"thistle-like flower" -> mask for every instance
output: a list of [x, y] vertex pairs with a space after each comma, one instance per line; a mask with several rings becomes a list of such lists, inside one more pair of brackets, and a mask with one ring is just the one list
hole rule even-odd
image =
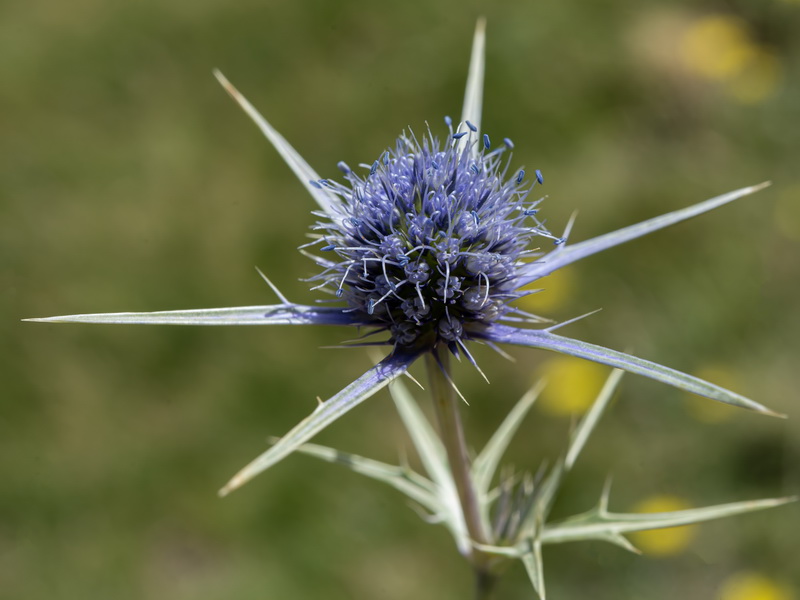
[[238, 474], [220, 492], [227, 493], [280, 460], [408, 369], [415, 360], [426, 354], [442, 365], [443, 353], [463, 354], [474, 364], [467, 345], [474, 341], [494, 347], [505, 344], [540, 348], [576, 356], [654, 379], [715, 400], [769, 414], [768, 408], [728, 390], [661, 365], [620, 352], [555, 334], [555, 330], [567, 323], [546, 326], [542, 319], [520, 312], [511, 303], [526, 293], [526, 286], [564, 266], [601, 251], [703, 213], [763, 188], [766, 184], [744, 188], [584, 242], [568, 244], [571, 222], [561, 236], [552, 235], [537, 218], [538, 200], [530, 198], [530, 191], [544, 180], [538, 170], [530, 174], [513, 165], [510, 139], [495, 145], [480, 131], [484, 62], [484, 27], [482, 21], [476, 30], [462, 115], [458, 125], [446, 118], [447, 135], [440, 139], [427, 130], [421, 140], [409, 131], [358, 171], [339, 162], [344, 184], [322, 178], [218, 71], [216, 76], [288, 163], [318, 205], [315, 240], [307, 248], [316, 249], [321, 272], [315, 277], [317, 288], [331, 292], [330, 303], [307, 306], [290, 302], [267, 280], [281, 301], [277, 305], [199, 310], [75, 315], [32, 320], [71, 322], [203, 325], [333, 325], [355, 327], [386, 336], [383, 342], [392, 348], [387, 357], [328, 400]]
[[[312, 184], [329, 191], [339, 199], [316, 228], [324, 232], [318, 245], [325, 251], [338, 254], [338, 260], [316, 259], [325, 270], [317, 277], [321, 285], [345, 301], [354, 319], [389, 333], [389, 341], [398, 352], [418, 353], [446, 346], [452, 353], [470, 356], [465, 341], [481, 338], [490, 325], [512, 314], [522, 318], [530, 318], [508, 303], [526, 293], [519, 289], [525, 259], [536, 255], [530, 248], [534, 237], [554, 238], [536, 218], [538, 202], [526, 202], [531, 186], [526, 183], [524, 169], [509, 174], [510, 161], [503, 155], [514, 146], [509, 139], [492, 151], [488, 134], [478, 141], [476, 125], [465, 120], [462, 131], [454, 132], [451, 118], [445, 118], [450, 133], [443, 144], [429, 133], [420, 143], [413, 134], [402, 135], [393, 150], [387, 150], [362, 178], [343, 163], [339, 163], [349, 186], [323, 180]], [[537, 170], [533, 184], [542, 183], [542, 174]]]

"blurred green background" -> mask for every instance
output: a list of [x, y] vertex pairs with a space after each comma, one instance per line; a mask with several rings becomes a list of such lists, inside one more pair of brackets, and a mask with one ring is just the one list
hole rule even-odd
[[[177, 328], [20, 324], [20, 318], [82, 312], [173, 309], [272, 303], [273, 297], [252, 267], [259, 266], [296, 302], [314, 301], [303, 281], [315, 268], [296, 251], [312, 221], [312, 202], [282, 161], [210, 75], [218, 66], [324, 177], [337, 177], [336, 161], [371, 163], [405, 126], [439, 128], [445, 114], [458, 116], [475, 18], [488, 16], [488, 36], [484, 128], [496, 139], [509, 135], [516, 143], [515, 163], [544, 171], [548, 225], [559, 232], [574, 209], [580, 210], [572, 240], [582, 239], [746, 185], [773, 179], [773, 188], [711, 214], [587, 260], [546, 281], [530, 308], [560, 320], [602, 307], [603, 311], [565, 333], [708, 376], [793, 417], [787, 421], [711, 408], [662, 385], [630, 376], [558, 500], [556, 518], [593, 506], [608, 472], [614, 475], [611, 509], [632, 510], [643, 500], [694, 506], [800, 492], [800, 413], [797, 409], [800, 269], [800, 125], [800, 3], [788, 1], [435, 2], [151, 0], [136, 2], [9, 0], [0, 4], [0, 334], [0, 599], [456, 599], [470, 596], [471, 576], [444, 529], [425, 525], [396, 493], [333, 466], [294, 456], [223, 501], [214, 493], [233, 473], [265, 448], [267, 435], [280, 435], [371, 364], [360, 350], [323, 350], [351, 332], [318, 328]], [[547, 548], [544, 563], [552, 598], [784, 600], [800, 599], [800, 510], [791, 506], [707, 525], [673, 542], [658, 537], [643, 558], [597, 542]], [[478, 447], [539, 373], [548, 372], [554, 381], [552, 395], [535, 410], [511, 450], [511, 463], [529, 470], [561, 451], [580, 397], [603, 373], [554, 362], [543, 352], [514, 350], [515, 363], [478, 351], [491, 386], [463, 367], [456, 374], [472, 405], [464, 411], [469, 438]], [[393, 462], [409, 446], [385, 391], [317, 438], [320, 442]], [[515, 565], [501, 584], [499, 598], [531, 598], [525, 573]]]

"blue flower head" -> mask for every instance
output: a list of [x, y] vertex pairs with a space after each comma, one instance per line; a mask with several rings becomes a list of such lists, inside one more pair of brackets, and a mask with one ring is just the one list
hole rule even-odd
[[345, 301], [354, 319], [389, 332], [391, 345], [406, 352], [424, 351], [447, 345], [453, 353], [467, 352], [464, 342], [485, 332], [490, 325], [510, 313], [519, 313], [508, 304], [520, 296], [520, 277], [526, 261], [535, 255], [530, 249], [534, 237], [546, 237], [558, 242], [536, 218], [538, 201], [526, 202], [536, 178], [529, 184], [523, 170], [510, 172], [510, 140], [492, 150], [488, 136], [478, 140], [474, 125], [468, 121], [460, 132], [453, 132], [452, 119], [446, 118], [449, 134], [443, 143], [429, 132], [421, 141], [411, 132], [405, 134], [361, 175], [339, 162], [347, 185], [322, 180], [311, 183], [327, 190], [338, 199], [314, 229], [323, 232], [318, 243], [322, 252], [333, 256], [317, 260], [325, 270], [315, 278], [323, 288]]
[[[765, 184], [748, 187], [576, 244], [567, 243], [571, 222], [560, 237], [553, 236], [537, 218], [538, 200], [528, 200], [532, 188], [544, 182], [539, 170], [527, 178], [524, 170], [512, 168], [510, 139], [493, 148], [489, 136], [480, 132], [484, 63], [484, 25], [479, 21], [473, 46], [460, 125], [446, 117], [447, 135], [443, 142], [428, 131], [421, 141], [410, 131], [400, 137], [395, 146], [358, 172], [339, 162], [345, 184], [323, 179], [218, 71], [216, 77], [283, 157], [318, 206], [317, 238], [311, 245], [319, 251], [315, 259], [323, 270], [314, 278], [317, 288], [332, 293], [331, 303], [306, 306], [289, 301], [267, 280], [279, 299], [276, 305], [139, 313], [114, 313], [73, 315], [31, 320], [61, 322], [196, 325], [331, 325], [356, 327], [387, 334], [388, 356], [326, 401], [259, 457], [239, 472], [220, 492], [226, 494], [290, 454], [309, 439], [403, 373], [422, 355], [432, 355], [438, 361], [443, 351], [464, 354], [474, 363], [465, 343], [475, 340], [495, 348], [502, 344], [539, 348], [571, 355], [635, 373], [722, 402], [774, 415], [768, 408], [714, 384], [637, 357], [553, 333], [567, 323], [544, 325], [543, 320], [516, 310], [510, 302], [525, 294], [524, 287], [564, 266], [601, 251], [703, 213], [761, 189]], [[547, 241], [548, 252], [537, 251]]]

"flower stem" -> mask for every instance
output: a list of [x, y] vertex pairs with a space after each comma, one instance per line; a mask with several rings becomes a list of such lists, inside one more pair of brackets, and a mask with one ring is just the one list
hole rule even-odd
[[475, 568], [474, 572], [475, 576], [475, 600], [489, 600], [492, 598], [495, 585], [497, 581], [496, 575], [486, 570]]
[[[478, 501], [470, 470], [470, 460], [467, 452], [463, 428], [459, 411], [459, 400], [449, 379], [449, 354], [445, 352], [440, 354], [428, 353], [426, 357], [426, 364], [433, 402], [440, 435], [446, 451], [450, 468], [456, 487], [468, 534], [473, 541], [489, 545], [490, 541], [481, 518]], [[473, 548], [468, 555], [476, 574], [476, 599], [483, 600], [488, 599], [494, 577], [490, 572], [490, 555]]]

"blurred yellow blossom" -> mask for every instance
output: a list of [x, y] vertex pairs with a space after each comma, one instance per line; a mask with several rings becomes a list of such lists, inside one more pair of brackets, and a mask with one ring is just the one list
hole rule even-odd
[[568, 416], [584, 413], [591, 405], [601, 390], [608, 374], [608, 369], [595, 363], [572, 357], [560, 356], [551, 359], [541, 365], [537, 373], [537, 378], [544, 378], [547, 383], [536, 405], [543, 411], [552, 415], [561, 416]]
[[712, 15], [697, 20], [688, 26], [681, 42], [680, 53], [685, 66], [692, 72], [703, 78], [720, 82], [731, 96], [743, 103], [756, 103], [762, 101], [774, 92], [781, 78], [782, 66], [778, 57], [772, 52], [755, 41], [746, 22], [739, 18], [729, 15]]
[[[687, 392], [684, 396], [685, 408], [690, 415], [699, 421], [711, 424], [719, 423], [729, 420], [737, 415], [737, 408], [718, 402], [710, 402], [706, 399]], [[733, 390], [741, 390], [742, 386], [738, 378], [730, 368], [717, 364], [712, 364], [701, 368], [692, 374], [698, 377]]]
[[750, 59], [753, 49], [746, 23], [738, 18], [722, 15], [714, 15], [697, 20], [689, 27], [682, 41], [682, 56], [688, 68], [700, 75], [711, 79], [724, 80], [736, 75]]
[[[692, 525], [638, 532], [631, 534], [632, 543], [644, 553], [652, 556], [665, 557], [681, 553], [688, 547], [695, 535], [696, 526]], [[642, 501], [634, 507], [633, 512], [644, 513], [667, 512], [689, 509], [691, 505], [683, 499], [675, 496], [665, 495], [654, 495]]]
[[521, 299], [517, 302], [517, 306], [523, 310], [539, 315], [546, 316], [557, 308], [563, 308], [573, 294], [575, 287], [575, 278], [572, 269], [562, 268], [542, 279], [536, 281], [522, 289], [527, 290], [541, 289], [542, 291], [532, 294]]
[[740, 572], [729, 577], [722, 585], [717, 596], [717, 600], [793, 600], [794, 596], [787, 588], [757, 573], [749, 572]]

